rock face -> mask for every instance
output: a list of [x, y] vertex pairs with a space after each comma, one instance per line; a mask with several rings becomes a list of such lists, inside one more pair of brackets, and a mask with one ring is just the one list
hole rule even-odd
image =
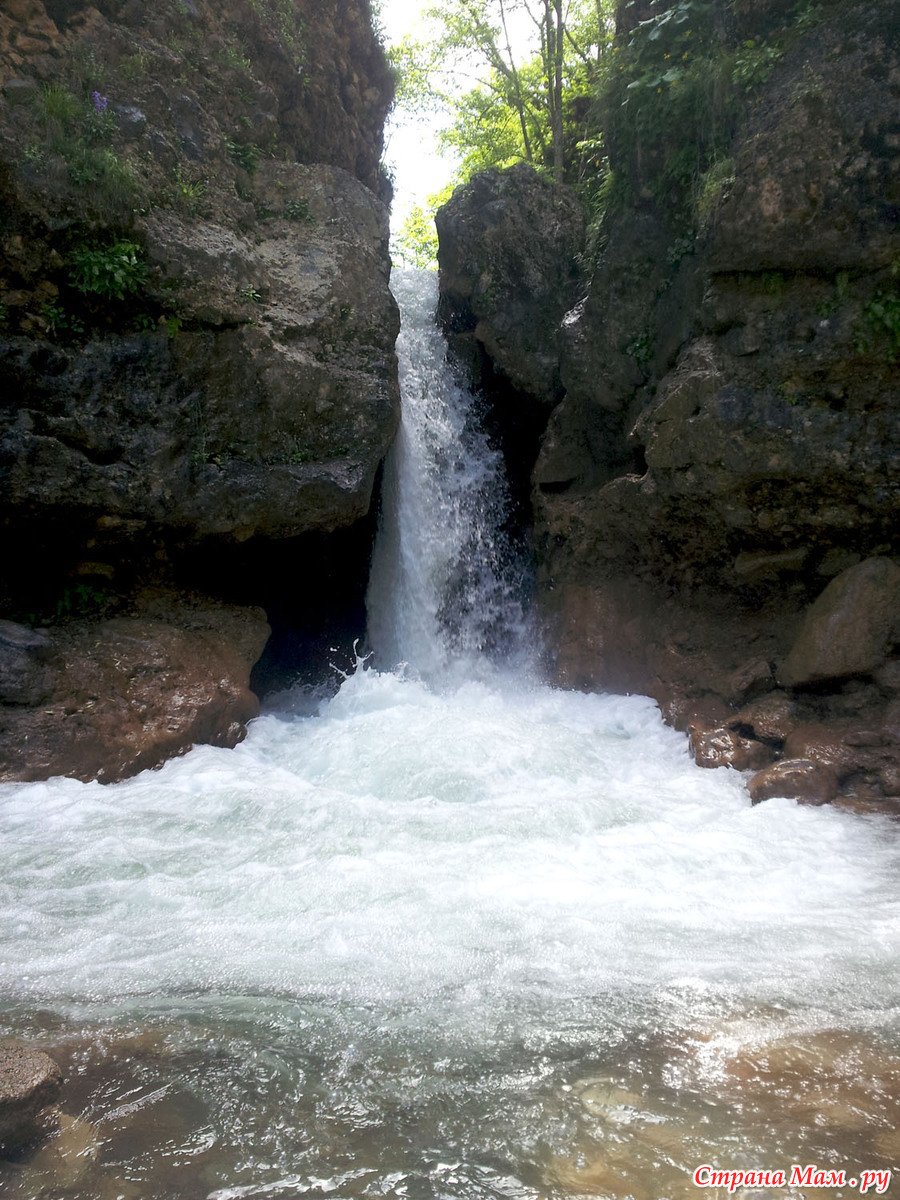
[[63, 1078], [57, 1065], [44, 1053], [14, 1042], [0, 1043], [0, 1151], [9, 1151], [34, 1137], [38, 1131], [38, 1123], [42, 1112], [56, 1101], [61, 1088]]
[[[257, 708], [247, 680], [262, 649], [264, 620], [254, 606], [271, 603], [272, 579], [307, 574], [296, 610], [281, 606], [282, 640], [314, 641], [318, 632], [306, 626], [328, 539], [360, 561], [340, 564], [338, 578], [363, 578], [368, 558], [376, 475], [398, 420], [399, 396], [394, 348], [399, 319], [389, 288], [387, 186], [380, 169], [383, 124], [394, 85], [365, 0], [263, 0], [59, 3], [24, 0], [0, 12], [0, 549], [4, 558], [0, 615], [21, 628], [0, 627], [0, 758], [7, 779], [59, 772], [114, 780], [202, 741], [233, 745]], [[166, 589], [163, 615], [146, 610], [146, 589]]]
[[[251, 186], [260, 206], [272, 197], [279, 205], [245, 233], [221, 223], [152, 210], [141, 228], [161, 307], [167, 287], [178, 291], [179, 332], [104, 332], [83, 344], [51, 345], [46, 339], [20, 335], [0, 341], [0, 387], [19, 402], [0, 416], [1, 495], [5, 508], [27, 514], [31, 525], [63, 519], [76, 528], [111, 520], [139, 522], [171, 541], [195, 541], [206, 536], [288, 537], [312, 530], [333, 530], [367, 514], [375, 475], [394, 432], [398, 400], [392, 352], [399, 324], [388, 286], [386, 211], [369, 190], [340, 169], [268, 162], [257, 169]], [[303, 222], [287, 218], [292, 205], [302, 205]]]
[[[882, 731], [878, 744], [850, 744], [882, 726], [898, 685], [887, 664], [897, 637], [897, 542], [900, 475], [896, 314], [900, 175], [893, 139], [895, 83], [900, 68], [893, 8], [888, 4], [822, 7], [820, 22], [790, 32], [769, 77], [749, 95], [735, 118], [725, 183], [710, 185], [711, 199], [686, 233], [682, 218], [660, 193], [651, 149], [609, 137], [611, 166], [630, 187], [606, 218], [606, 247], [580, 283], [577, 301], [541, 344], [556, 347], [561, 396], [544, 429], [531, 483], [539, 602], [545, 621], [548, 673], [568, 686], [644, 692], [657, 698], [669, 720], [690, 733], [699, 762], [752, 768], [786, 755], [792, 727], [803, 722], [842, 731], [830, 763], [844, 797], [894, 796], [897, 746]], [[546, 287], [528, 302], [547, 313], [570, 293], [543, 271], [527, 288]], [[775, 2], [746, 13], [757, 37], [791, 14]], [[756, 724], [743, 716], [769, 694], [784, 697]], [[640, 18], [641, 6], [620, 6], [620, 36]], [[453, 233], [479, 247], [487, 235], [459, 226]], [[467, 258], [466, 245], [453, 243], [450, 263]], [[478, 323], [489, 327], [494, 309], [486, 302]], [[441, 286], [456, 294], [456, 269]], [[503, 245], [504, 233], [490, 228], [492, 242]]]

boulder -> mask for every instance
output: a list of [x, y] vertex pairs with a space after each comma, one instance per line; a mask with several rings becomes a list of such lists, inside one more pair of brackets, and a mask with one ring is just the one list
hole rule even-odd
[[747, 785], [753, 806], [774, 797], [783, 797], [797, 800], [800, 804], [821, 805], [829, 802], [837, 796], [838, 786], [836, 775], [827, 767], [807, 759], [787, 759], [775, 763], [756, 774]]
[[62, 1084], [62, 1076], [59, 1068], [46, 1053], [14, 1042], [0, 1042], [0, 1151], [10, 1151], [34, 1138], [39, 1133], [39, 1120], [43, 1111], [57, 1100]]
[[877, 557], [868, 559], [844, 571], [830, 583], [806, 613], [790, 652], [778, 671], [779, 681], [792, 687], [871, 672], [882, 664], [900, 629], [900, 568], [889, 558]]
[[757, 770], [774, 761], [774, 751], [765, 743], [746, 737], [725, 725], [709, 729], [693, 726], [689, 727], [689, 738], [693, 756], [698, 766], [709, 768], [730, 766], [738, 770]]
[[244, 738], [248, 721], [258, 714], [258, 700], [249, 688], [250, 673], [269, 636], [263, 611], [153, 596], [144, 598], [138, 614], [95, 623], [77, 622], [53, 631], [60, 663], [52, 696], [38, 707], [0, 708], [0, 781], [29, 781], [64, 775], [87, 781], [113, 782], [160, 764], [199, 743], [230, 747]]
[[580, 204], [572, 191], [541, 176], [523, 164], [503, 171], [493, 169], [475, 175], [468, 185], [457, 189], [435, 217], [440, 240], [440, 314], [451, 335], [470, 336], [516, 389], [548, 405], [560, 397], [557, 333], [562, 317], [576, 300], [577, 256], [581, 249], [584, 230]]

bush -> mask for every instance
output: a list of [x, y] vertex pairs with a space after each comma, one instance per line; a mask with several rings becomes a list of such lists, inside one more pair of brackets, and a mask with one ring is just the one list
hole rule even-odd
[[132, 241], [121, 240], [107, 246], [93, 247], [83, 246], [76, 248], [70, 255], [70, 276], [73, 287], [84, 294], [98, 296], [106, 299], [123, 300], [137, 293], [145, 283], [147, 276], [147, 268], [141, 247]]

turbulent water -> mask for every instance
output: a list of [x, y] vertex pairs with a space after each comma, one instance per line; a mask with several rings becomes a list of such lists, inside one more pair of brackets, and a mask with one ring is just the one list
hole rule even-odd
[[886, 822], [776, 800], [752, 809], [737, 772], [699, 770], [648, 699], [562, 693], [542, 685], [528, 669], [521, 568], [504, 537], [502, 465], [478, 427], [478, 402], [454, 381], [432, 322], [434, 280], [416, 273], [399, 277], [404, 427], [386, 472], [384, 510], [370, 593], [372, 658], [311, 716], [267, 713], [237, 750], [204, 749], [112, 788], [64, 780], [0, 788], [0, 989], [3, 1029], [47, 1045], [69, 1068], [63, 1132], [34, 1156], [4, 1168], [9, 1195], [88, 1198], [245, 1197], [543, 1198], [582, 1195], [652, 1200], [696, 1194], [689, 1172], [702, 1161], [736, 1168], [818, 1161], [855, 1170], [896, 1160], [898, 899], [896, 842]]

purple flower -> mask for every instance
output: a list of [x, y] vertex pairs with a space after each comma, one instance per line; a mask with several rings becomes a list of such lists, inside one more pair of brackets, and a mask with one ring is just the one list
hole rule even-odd
[[96, 112], [101, 113], [105, 112], [109, 103], [108, 97], [102, 95], [96, 90], [91, 93], [91, 101]]

